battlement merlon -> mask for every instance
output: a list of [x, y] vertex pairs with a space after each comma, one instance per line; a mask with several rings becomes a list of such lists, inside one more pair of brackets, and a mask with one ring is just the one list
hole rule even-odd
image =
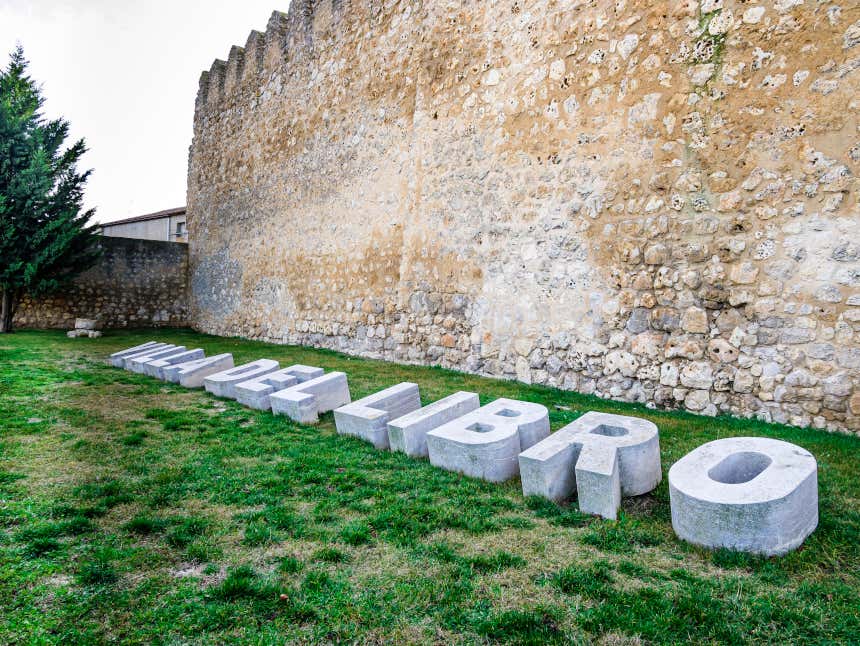
[[216, 60], [209, 72], [201, 75], [196, 105], [198, 109], [219, 104], [223, 96], [229, 95], [251, 79], [258, 77], [262, 72], [279, 69], [288, 58], [294, 59], [313, 50], [316, 38], [330, 32], [334, 24], [351, 12], [361, 10], [352, 0], [292, 0], [287, 12], [273, 11], [267, 23], [265, 32], [251, 30], [244, 48], [236, 45], [231, 50], [227, 61]]
[[195, 106], [195, 110], [199, 110], [202, 106], [206, 105], [208, 99], [209, 81], [209, 71], [202, 71], [198, 83], [198, 92]]
[[242, 80], [244, 82], [256, 77], [262, 71], [265, 53], [265, 34], [256, 30], [252, 30], [247, 40], [244, 48], [245, 52]]
[[208, 77], [207, 105], [212, 105], [217, 104], [224, 95], [227, 65], [226, 61], [220, 59], [216, 59], [211, 66]]
[[296, 52], [304, 48], [309, 48], [313, 46], [313, 37], [312, 28], [315, 6], [322, 4], [313, 0], [293, 0], [290, 5], [289, 11], [287, 17], [287, 47], [290, 52]]
[[227, 61], [225, 80], [225, 95], [229, 94], [242, 83], [243, 71], [245, 63], [245, 52], [244, 48], [234, 45], [231, 49]]
[[269, 19], [264, 36], [265, 45], [263, 64], [268, 69], [273, 69], [278, 67], [282, 63], [286, 56], [286, 42], [288, 30], [288, 14], [278, 11], [274, 11]]

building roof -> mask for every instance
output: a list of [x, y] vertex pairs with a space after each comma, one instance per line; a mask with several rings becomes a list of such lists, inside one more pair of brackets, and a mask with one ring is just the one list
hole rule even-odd
[[186, 206], [182, 206], [157, 212], [119, 220], [103, 223], [99, 226], [106, 227], [117, 225], [127, 224], [159, 219], [177, 216], [185, 214], [186, 210]]

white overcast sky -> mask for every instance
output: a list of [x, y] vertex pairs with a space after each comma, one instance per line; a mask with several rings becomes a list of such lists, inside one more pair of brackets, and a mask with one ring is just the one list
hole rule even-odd
[[86, 191], [86, 205], [97, 208], [96, 221], [104, 222], [185, 205], [187, 156], [192, 134], [193, 108], [200, 73], [216, 58], [226, 59], [232, 44], [243, 45], [251, 29], [263, 30], [272, 11], [288, 9], [289, 0], [0, 0], [0, 63], [5, 69], [9, 54], [20, 41], [31, 64], [30, 74], [43, 85], [47, 116], [63, 116], [71, 122], [72, 138], [85, 137], [89, 150], [81, 167], [94, 169]]

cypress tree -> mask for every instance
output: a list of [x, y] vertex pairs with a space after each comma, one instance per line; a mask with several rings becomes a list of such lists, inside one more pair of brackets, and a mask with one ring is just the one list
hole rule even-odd
[[38, 297], [61, 289], [80, 273], [93, 265], [99, 255], [95, 225], [87, 225], [95, 211], [82, 209], [83, 189], [91, 171], [78, 172], [77, 163], [87, 150], [83, 138], [65, 149], [64, 144], [69, 132], [69, 124], [65, 119], [48, 120], [41, 114], [44, 101], [40, 87], [27, 73], [28, 63], [20, 46], [11, 54], [8, 66], [0, 72], [0, 333], [10, 332], [15, 311], [24, 295]]

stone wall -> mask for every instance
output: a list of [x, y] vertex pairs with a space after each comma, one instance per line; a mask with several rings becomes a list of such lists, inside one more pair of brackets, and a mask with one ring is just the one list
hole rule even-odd
[[99, 239], [104, 254], [97, 265], [79, 276], [69, 288], [51, 296], [36, 300], [26, 299], [21, 303], [14, 321], [16, 327], [72, 329], [76, 317], [97, 319], [101, 328], [143, 327], [156, 326], [182, 326], [188, 324], [188, 245], [178, 243], [109, 237]]
[[330, 347], [365, 356], [433, 364], [709, 414], [728, 413], [818, 427], [860, 429], [860, 38], [860, 7], [854, 2], [689, 0], [504, 0], [434, 2], [414, 0], [292, 0], [289, 15], [274, 13], [265, 33], [257, 32], [201, 76], [188, 174], [192, 323], [205, 332]]

